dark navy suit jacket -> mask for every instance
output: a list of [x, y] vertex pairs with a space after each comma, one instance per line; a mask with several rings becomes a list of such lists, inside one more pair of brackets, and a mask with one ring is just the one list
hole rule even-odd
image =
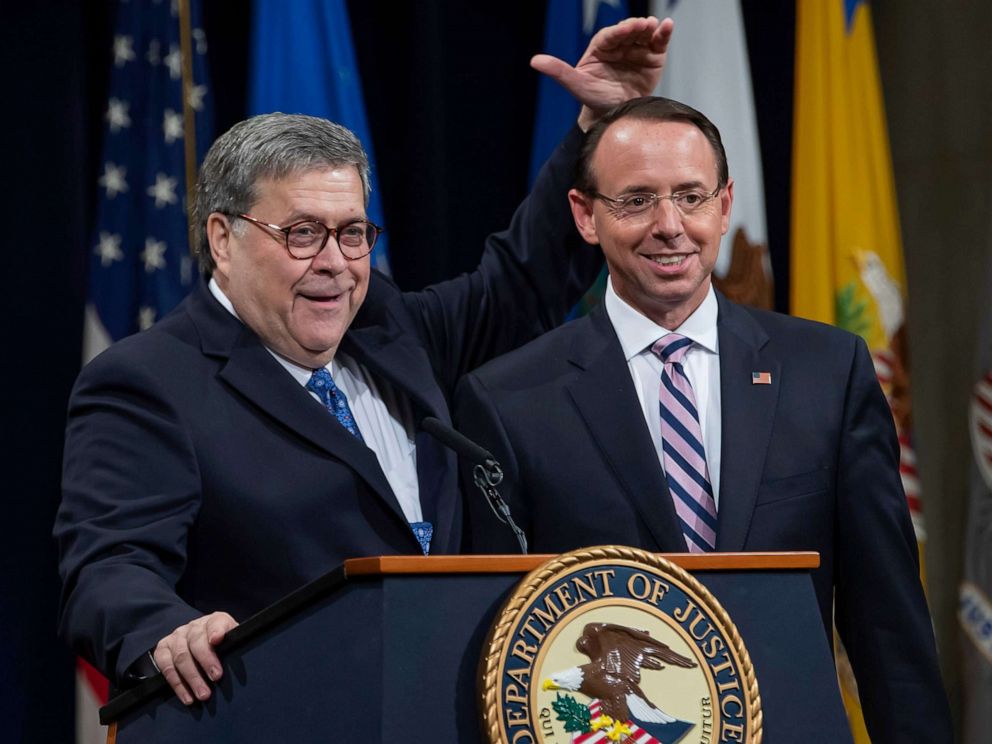
[[[204, 613], [223, 609], [240, 620], [353, 556], [420, 552], [420, 548], [372, 451], [349, 434], [279, 365], [252, 331], [225, 310], [202, 282], [193, 294], [152, 329], [117, 343], [83, 370], [70, 399], [64, 466], [63, 499], [56, 523], [64, 584], [60, 632], [72, 646], [112, 677], [119, 678], [132, 662], [178, 626]], [[467, 371], [557, 325], [598, 272], [602, 260], [582, 242], [574, 229], [566, 197], [581, 136], [575, 129], [552, 158], [506, 232], [490, 236], [480, 267], [474, 272], [415, 293], [402, 293], [387, 279], [373, 272], [367, 298], [339, 348], [409, 397], [417, 420], [429, 415], [450, 422], [448, 403], [456, 381]], [[432, 553], [458, 552], [463, 519], [455, 457], [420, 431], [416, 439], [419, 483], [425, 518], [435, 524]]]
[[[877, 742], [950, 741], [950, 717], [940, 678], [930, 620], [918, 575], [917, 546], [898, 470], [898, 445], [889, 408], [879, 387], [868, 350], [861, 339], [833, 327], [736, 305], [717, 295], [722, 434], [717, 551], [818, 551], [822, 565], [812, 576], [825, 628], [829, 635], [833, 615], [856, 674], [870, 732]], [[602, 306], [589, 316], [568, 324], [468, 375], [456, 393], [456, 421], [465, 433], [492, 451], [507, 473], [501, 490], [536, 553], [556, 553], [589, 545], [622, 544], [662, 552], [685, 552], [686, 546], [618, 338]], [[480, 499], [468, 499], [468, 536], [473, 552], [517, 552], [515, 541]], [[752, 385], [752, 372], [770, 372], [770, 385]]]

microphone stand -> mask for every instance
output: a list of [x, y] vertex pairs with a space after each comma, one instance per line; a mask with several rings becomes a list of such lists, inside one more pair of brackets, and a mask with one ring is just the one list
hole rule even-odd
[[502, 482], [504, 476], [501, 467], [492, 454], [463, 435], [434, 417], [426, 417], [422, 422], [423, 429], [461, 456], [473, 464], [472, 474], [474, 483], [480, 490], [498, 520], [510, 528], [517, 540], [522, 554], [529, 553], [526, 536], [512, 518], [509, 506], [499, 493], [496, 487]]

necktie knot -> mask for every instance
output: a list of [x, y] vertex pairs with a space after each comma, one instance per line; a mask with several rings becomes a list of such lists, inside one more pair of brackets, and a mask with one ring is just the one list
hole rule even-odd
[[322, 367], [314, 370], [309, 381], [307, 382], [306, 389], [316, 394], [326, 409], [333, 414], [346, 430], [361, 441], [364, 441], [355, 421], [344, 393], [336, 386], [331, 375], [327, 369]]
[[659, 357], [664, 364], [681, 364], [694, 342], [690, 339], [675, 333], [669, 333], [654, 343], [651, 349], [653, 353]]

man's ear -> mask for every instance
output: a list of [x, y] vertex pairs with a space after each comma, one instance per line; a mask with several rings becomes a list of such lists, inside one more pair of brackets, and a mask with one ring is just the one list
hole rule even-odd
[[232, 228], [228, 218], [217, 211], [209, 215], [207, 219], [206, 230], [211, 255], [216, 266], [216, 271], [225, 276], [229, 275], [230, 267], [231, 244], [233, 236]]
[[734, 191], [734, 183], [733, 179], [728, 179], [728, 182], [720, 198], [720, 203], [722, 218], [722, 234], [726, 234], [730, 225], [730, 219], [733, 201]]
[[595, 245], [600, 244], [595, 223], [595, 217], [593, 213], [594, 199], [574, 188], [567, 192], [575, 224], [580, 234], [586, 242]]

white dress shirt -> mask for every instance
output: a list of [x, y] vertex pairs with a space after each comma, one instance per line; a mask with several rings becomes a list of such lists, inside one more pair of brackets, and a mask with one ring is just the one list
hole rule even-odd
[[721, 392], [717, 325], [718, 305], [712, 285], [700, 306], [676, 329], [666, 329], [653, 322], [618, 296], [608, 279], [604, 301], [607, 314], [618, 336], [659, 461], [663, 463], [662, 439], [660, 425], [659, 395], [662, 361], [650, 350], [654, 343], [672, 331], [694, 341], [685, 357], [683, 368], [692, 386], [696, 401], [710, 481], [716, 505], [719, 509], [719, 497], [721, 450]]
[[[419, 522], [423, 519], [420, 501], [416, 457], [414, 419], [409, 399], [385, 381], [375, 379], [365, 367], [346, 355], [339, 352], [326, 367], [337, 386], [346, 396], [355, 421], [367, 446], [374, 451], [387, 480], [409, 522]], [[314, 370], [297, 364], [266, 348], [273, 356], [300, 385], [305, 387]], [[233, 316], [238, 317], [234, 307], [212, 277], [208, 287], [214, 296]], [[321, 401], [316, 394], [308, 391], [315, 400]]]

